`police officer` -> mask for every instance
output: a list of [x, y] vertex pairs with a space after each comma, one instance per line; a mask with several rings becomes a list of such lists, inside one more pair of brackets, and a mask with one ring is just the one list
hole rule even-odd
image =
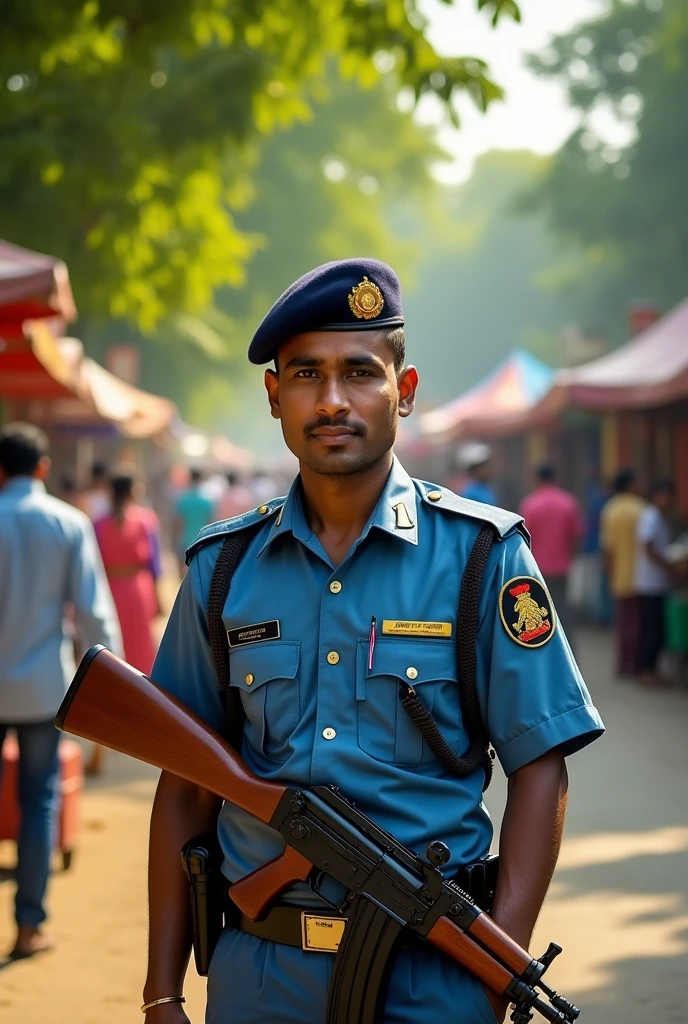
[[[500, 845], [501, 867], [492, 916], [526, 947], [552, 874], [561, 839], [567, 791], [565, 758], [603, 733], [603, 727], [571, 654], [517, 516], [460, 498], [447, 490], [409, 477], [392, 453], [398, 419], [412, 413], [419, 374], [406, 363], [400, 285], [392, 269], [373, 259], [353, 259], [324, 265], [297, 281], [274, 304], [252, 340], [248, 356], [253, 363], [275, 362], [264, 374], [270, 408], [301, 468], [289, 494], [242, 516], [205, 528], [187, 553], [189, 566], [152, 672], [154, 680], [221, 733], [225, 726], [223, 703], [209, 640], [206, 604], [213, 571], [226, 536], [251, 529], [250, 543], [234, 574], [222, 617], [228, 640], [229, 687], [245, 711], [241, 756], [257, 775], [295, 785], [337, 784], [360, 808], [414, 851], [440, 839], [452, 851], [446, 872], [487, 855], [493, 831], [482, 797], [483, 768], [461, 778], [451, 773], [400, 705], [400, 692], [412, 685], [454, 754], [464, 754], [470, 740], [462, 716], [456, 657], [457, 610], [464, 567], [481, 527], [490, 522], [498, 538], [486, 563], [478, 608], [476, 684], [482, 716], [510, 786]], [[148, 1024], [182, 1024], [187, 1018], [179, 1001], [189, 952], [187, 894], [178, 851], [192, 836], [218, 823], [226, 879], [236, 881], [281, 853], [282, 841], [269, 827], [193, 785], [163, 772], [152, 814], [150, 860], [150, 953], [144, 994]], [[242, 926], [224, 929], [209, 971], [206, 1024], [323, 1024], [334, 955], [272, 937], [260, 937]], [[429, 948], [403, 947], [396, 957], [384, 1010], [384, 1024], [445, 1020], [462, 1024], [491, 1024], [503, 1018], [507, 1007], [465, 970]], [[304, 883], [282, 895], [281, 904], [316, 913], [323, 903]]]

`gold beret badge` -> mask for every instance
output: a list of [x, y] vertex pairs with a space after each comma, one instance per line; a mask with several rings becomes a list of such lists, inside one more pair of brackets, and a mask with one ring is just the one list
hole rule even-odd
[[379, 287], [364, 276], [363, 281], [352, 289], [348, 296], [348, 300], [351, 311], [357, 318], [369, 320], [377, 316], [384, 307], [384, 299]]

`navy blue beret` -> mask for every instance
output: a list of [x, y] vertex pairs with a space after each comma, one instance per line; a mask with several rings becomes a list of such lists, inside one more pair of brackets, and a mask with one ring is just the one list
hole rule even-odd
[[332, 261], [311, 271], [292, 284], [273, 305], [258, 328], [249, 347], [248, 356], [251, 363], [262, 364], [274, 358], [280, 345], [297, 334], [315, 330], [349, 331], [402, 326], [404, 322], [400, 283], [394, 271], [385, 263], [368, 258]]

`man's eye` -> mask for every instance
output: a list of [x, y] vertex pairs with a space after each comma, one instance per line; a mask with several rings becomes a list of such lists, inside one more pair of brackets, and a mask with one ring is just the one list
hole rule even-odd
[[312, 369], [302, 369], [304, 370], [297, 371], [294, 376], [297, 378], [311, 378], [316, 376], [316, 372]]
[[361, 376], [365, 377], [368, 376], [372, 376], [369, 370], [361, 368], [359, 369], [353, 370], [349, 376], [357, 377]]

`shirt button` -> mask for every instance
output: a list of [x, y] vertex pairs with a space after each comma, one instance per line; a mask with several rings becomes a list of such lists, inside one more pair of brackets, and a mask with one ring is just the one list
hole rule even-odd
[[264, 515], [268, 513], [270, 509], [269, 510], [269, 506], [265, 505], [262, 505], [258, 507], [257, 511], [260, 515]]
[[340, 581], [335, 580], [330, 583], [329, 588], [332, 593], [335, 594], [339, 593], [342, 589], [342, 585]]
[[252, 673], [248, 673], [245, 678], [245, 683], [250, 686], [254, 681], [254, 676]]
[[442, 497], [442, 492], [434, 490], [435, 491], [429, 491], [426, 495], [429, 500], [435, 502], [440, 501]]
[[335, 729], [331, 727], [328, 727], [323, 730], [322, 735], [325, 740], [332, 740], [336, 737], [336, 733]]
[[329, 664], [334, 665], [338, 664], [340, 657], [336, 651], [332, 651], [327, 654], [327, 660]]
[[414, 680], [418, 677], [418, 671], [415, 667], [411, 666], [406, 669], [406, 675], [408, 679]]

